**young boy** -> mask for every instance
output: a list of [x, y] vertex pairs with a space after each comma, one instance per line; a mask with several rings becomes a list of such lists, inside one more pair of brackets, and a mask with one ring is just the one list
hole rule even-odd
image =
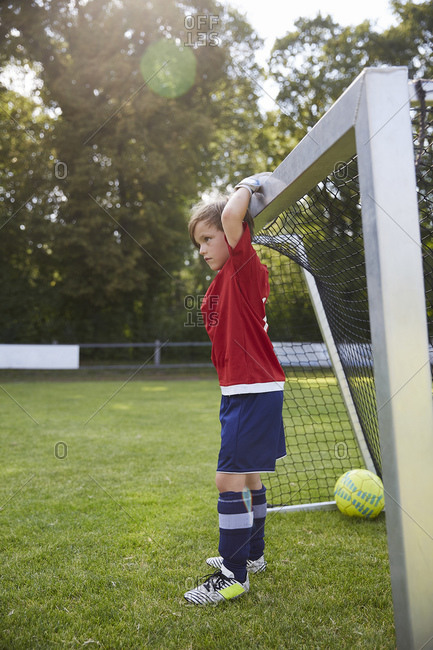
[[207, 205], [201, 203], [192, 214], [189, 224], [190, 237], [211, 269], [218, 272], [207, 291], [201, 307], [205, 325], [212, 343], [212, 361], [216, 368], [222, 393], [220, 413], [221, 443], [216, 476], [216, 485], [219, 491], [218, 507], [219, 519], [219, 557], [208, 558], [207, 563], [218, 570], [203, 583], [183, 595], [192, 604], [216, 603], [239, 597], [249, 590], [248, 574], [265, 570], [264, 549], [264, 531], [266, 512], [266, 489], [262, 483], [260, 472], [274, 472], [276, 459], [286, 455], [282, 414], [282, 406], [285, 375], [278, 361], [267, 333], [265, 306], [269, 291], [267, 267], [261, 263], [251, 243], [253, 222], [248, 211], [251, 194], [259, 189], [261, 175], [246, 179], [238, 184], [230, 197]]

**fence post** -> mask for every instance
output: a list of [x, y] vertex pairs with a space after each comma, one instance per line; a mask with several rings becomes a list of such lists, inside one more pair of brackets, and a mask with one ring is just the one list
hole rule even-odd
[[161, 344], [160, 340], [156, 339], [154, 343], [155, 343], [154, 359], [154, 363], [156, 366], [160, 366], [161, 358]]

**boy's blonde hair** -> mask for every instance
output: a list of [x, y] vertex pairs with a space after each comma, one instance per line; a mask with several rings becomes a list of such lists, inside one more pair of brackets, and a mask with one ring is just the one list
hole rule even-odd
[[[224, 208], [228, 201], [229, 196], [220, 196], [210, 202], [201, 201], [193, 207], [188, 226], [188, 230], [191, 240], [196, 247], [199, 248], [194, 236], [195, 228], [199, 222], [204, 222], [214, 226], [218, 230], [223, 231], [221, 216]], [[250, 232], [251, 240], [254, 233], [254, 222], [248, 210], [243, 221], [248, 225]]]

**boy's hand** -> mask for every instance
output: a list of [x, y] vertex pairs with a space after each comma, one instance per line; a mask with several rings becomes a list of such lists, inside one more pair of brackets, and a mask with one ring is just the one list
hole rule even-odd
[[235, 186], [235, 190], [239, 189], [239, 188], [243, 187], [249, 190], [251, 196], [255, 192], [259, 190], [261, 186], [265, 179], [271, 175], [271, 172], [263, 172], [246, 178], [241, 181]]

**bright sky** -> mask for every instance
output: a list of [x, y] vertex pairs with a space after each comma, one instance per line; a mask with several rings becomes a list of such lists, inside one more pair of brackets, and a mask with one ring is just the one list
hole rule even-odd
[[[363, 0], [355, 2], [351, 0], [304, 0], [298, 3], [294, 0], [221, 0], [222, 4], [229, 5], [238, 9], [240, 13], [245, 15], [248, 21], [265, 42], [263, 51], [257, 54], [257, 59], [259, 63], [265, 66], [271, 49], [276, 38], [281, 37], [294, 28], [294, 23], [299, 17], [314, 18], [319, 12], [324, 16], [330, 14], [334, 20], [344, 26], [357, 25], [368, 19], [379, 32], [397, 22], [392, 12], [389, 0]], [[268, 110], [275, 107], [272, 98], [276, 96], [278, 90], [273, 82], [268, 80], [264, 85], [265, 95], [260, 102], [263, 109]]]
[[379, 30], [385, 29], [395, 22], [390, 6], [389, 0], [364, 0], [356, 2], [349, 0], [303, 0], [299, 3], [292, 0], [222, 0], [223, 5], [230, 4], [244, 14], [260, 36], [265, 39], [265, 46], [267, 50], [271, 48], [275, 39], [282, 36], [293, 28], [295, 20], [301, 16], [311, 18], [316, 16], [320, 11], [322, 15], [331, 15], [336, 21], [345, 26], [359, 24], [368, 18]]

